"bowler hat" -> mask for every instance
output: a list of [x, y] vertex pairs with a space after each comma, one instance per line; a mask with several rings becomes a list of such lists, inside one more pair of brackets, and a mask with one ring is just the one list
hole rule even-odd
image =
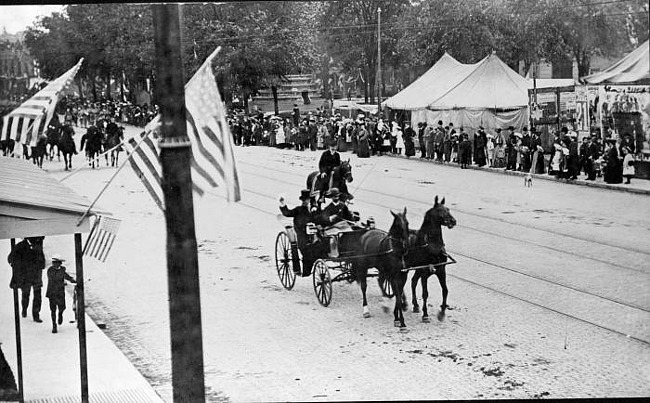
[[301, 194], [299, 198], [301, 200], [306, 200], [310, 199], [311, 195], [311, 194], [310, 190], [306, 189], [302, 189], [304, 190], [301, 190]]

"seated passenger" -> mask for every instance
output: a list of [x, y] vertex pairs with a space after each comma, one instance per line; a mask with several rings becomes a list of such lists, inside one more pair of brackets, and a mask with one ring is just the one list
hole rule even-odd
[[356, 226], [353, 227], [354, 222], [359, 221], [359, 217], [352, 213], [345, 202], [341, 200], [341, 194], [338, 188], [332, 188], [325, 197], [332, 199], [331, 203], [325, 207], [320, 215], [319, 223], [326, 227], [324, 234], [330, 238], [330, 255], [333, 257], [338, 257], [338, 245], [336, 242], [340, 233], [353, 232]]
[[[316, 238], [313, 242], [309, 239], [306, 230], [307, 224], [314, 221], [317, 216], [317, 211], [309, 206], [310, 196], [310, 191], [306, 189], [301, 191], [301, 205], [290, 210], [286, 205], [283, 197], [279, 198], [280, 208], [283, 215], [287, 217], [293, 217], [293, 224], [296, 234], [296, 239], [297, 245], [303, 256], [302, 267], [303, 267], [302, 274], [305, 276], [311, 273], [312, 266], [315, 260], [324, 255], [324, 250], [322, 242]], [[294, 265], [294, 270], [297, 274], [301, 274], [300, 265]]]

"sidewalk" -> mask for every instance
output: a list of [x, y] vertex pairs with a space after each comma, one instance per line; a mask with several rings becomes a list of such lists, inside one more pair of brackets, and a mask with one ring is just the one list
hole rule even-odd
[[[646, 195], [650, 195], [650, 180], [632, 178], [631, 184], [609, 184], [605, 183], [603, 177], [598, 177], [593, 181], [587, 181], [585, 175], [581, 175], [575, 180], [558, 179], [553, 176], [546, 174], [532, 174], [533, 182], [536, 180], [545, 180], [558, 182], [562, 182], [568, 184], [585, 186], [638, 194]], [[468, 169], [478, 170], [514, 176], [520, 176], [522, 178], [528, 174], [518, 171], [506, 171], [502, 168], [479, 167], [475, 165], [470, 165]], [[460, 165], [456, 163], [444, 163], [436, 161], [423, 159], [416, 156], [407, 158], [425, 163], [443, 165], [453, 167], [460, 169]], [[403, 155], [384, 154], [390, 157], [408, 159]]]
[[[24, 394], [25, 402], [41, 403], [58, 402], [56, 403], [81, 402], [81, 390], [78, 333], [72, 309], [72, 296], [67, 295], [64, 321], [57, 334], [50, 333], [52, 328], [49, 310], [49, 301], [45, 296], [45, 286], [42, 291], [43, 301], [41, 312], [42, 323], [33, 322], [31, 315], [31, 304], [27, 318], [21, 318], [21, 330]], [[163, 402], [151, 386], [107, 336], [101, 331], [88, 315], [86, 316], [89, 402]], [[18, 385], [18, 378], [13, 303], [13, 292], [8, 286], [11, 275], [11, 270], [5, 262], [0, 272], [0, 341], [3, 351]], [[9, 250], [9, 241], [0, 246], [0, 256], [6, 256]], [[68, 262], [68, 270], [74, 277], [74, 262]], [[44, 286], [48, 285], [44, 273]], [[66, 286], [68, 291], [72, 290], [71, 286]]]

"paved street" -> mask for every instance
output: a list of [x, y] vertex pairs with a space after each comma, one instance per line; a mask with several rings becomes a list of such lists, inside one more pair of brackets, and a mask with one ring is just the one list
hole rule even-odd
[[[406, 313], [408, 331], [400, 332], [381, 308], [382, 298], [375, 281], [369, 281], [368, 294], [372, 317], [363, 319], [359, 286], [340, 282], [333, 285], [333, 303], [325, 309], [315, 299], [311, 278], [297, 278], [294, 290], [283, 290], [274, 267], [274, 241], [282, 227], [277, 220], [279, 194], [284, 194], [291, 206], [295, 205], [308, 173], [315, 170], [320, 153], [255, 147], [235, 149], [243, 192], [242, 203], [228, 205], [222, 198], [210, 195], [195, 201], [200, 270], [206, 385], [212, 401], [301, 401], [340, 400], [618, 397], [650, 395], [650, 204], [647, 196], [538, 180], [531, 189], [523, 186], [521, 178], [397, 158], [377, 157], [361, 160], [349, 152], [355, 181], [349, 187], [355, 198], [353, 207], [362, 217], [375, 216], [378, 228], [387, 229], [392, 219], [389, 210], [406, 209], [411, 228], [417, 229], [436, 195], [443, 197], [459, 225], [443, 232], [448, 251], [459, 263], [448, 267], [449, 303], [451, 307], [444, 322], [422, 323], [418, 314]], [[99, 203], [124, 221], [106, 264], [86, 259], [87, 290], [90, 313], [166, 401], [172, 401], [165, 257], [165, 225], [163, 216], [129, 167], [125, 167]], [[63, 182], [91, 200], [115, 171], [103, 166], [98, 170], [85, 169]], [[45, 252], [74, 256], [67, 238], [46, 238]], [[442, 297], [435, 277], [429, 280], [430, 311], [435, 313]], [[58, 178], [64, 178], [63, 163], [47, 162], [44, 167]], [[79, 154], [73, 163], [80, 167], [84, 160]]]

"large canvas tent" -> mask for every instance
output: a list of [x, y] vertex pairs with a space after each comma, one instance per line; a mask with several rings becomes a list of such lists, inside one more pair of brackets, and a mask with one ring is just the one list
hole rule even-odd
[[475, 64], [462, 64], [449, 55], [445, 53], [438, 62], [422, 76], [399, 93], [387, 100], [384, 105], [392, 109], [411, 111], [411, 123], [426, 122], [431, 125], [440, 120], [469, 128], [477, 128], [483, 126], [488, 129], [512, 126], [520, 128], [528, 123], [528, 95], [529, 81], [512, 70], [493, 53]]
[[443, 56], [426, 72], [412, 83], [397, 94], [385, 101], [384, 105], [392, 109], [413, 111], [416, 110], [425, 110], [429, 104], [444, 94], [456, 83], [471, 72], [476, 65], [470, 64], [462, 64], [445, 52]]
[[650, 85], [650, 39], [635, 50], [605, 70], [601, 72], [584, 77], [583, 80], [588, 84], [594, 85], [605, 84], [630, 85]]

